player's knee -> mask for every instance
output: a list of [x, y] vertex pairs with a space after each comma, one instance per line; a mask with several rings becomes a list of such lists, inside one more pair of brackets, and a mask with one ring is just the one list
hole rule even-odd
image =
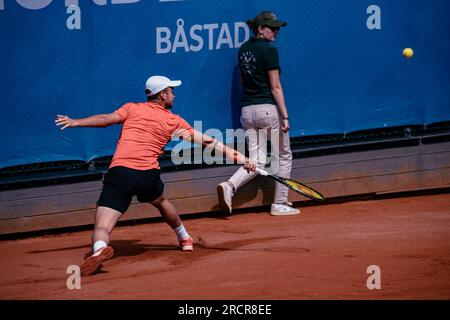
[[161, 205], [161, 203], [166, 199], [162, 196], [159, 197], [151, 202], [152, 205], [157, 206], [157, 207]]

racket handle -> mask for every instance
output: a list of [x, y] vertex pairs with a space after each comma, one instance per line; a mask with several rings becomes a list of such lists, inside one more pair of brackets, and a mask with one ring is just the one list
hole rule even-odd
[[255, 171], [259, 173], [260, 175], [267, 176], [270, 174], [266, 171], [257, 167], [256, 167]]

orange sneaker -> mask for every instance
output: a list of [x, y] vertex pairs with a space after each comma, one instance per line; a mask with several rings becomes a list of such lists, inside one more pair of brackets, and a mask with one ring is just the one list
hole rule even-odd
[[193, 251], [193, 247], [194, 243], [193, 239], [191, 237], [187, 237], [179, 242], [180, 246], [180, 249], [183, 251]]
[[84, 260], [83, 264], [81, 265], [80, 270], [82, 275], [89, 275], [93, 274], [97, 272], [101, 269], [103, 263], [108, 260], [112, 258], [114, 255], [114, 250], [111, 246], [107, 246], [98, 250], [93, 254]]

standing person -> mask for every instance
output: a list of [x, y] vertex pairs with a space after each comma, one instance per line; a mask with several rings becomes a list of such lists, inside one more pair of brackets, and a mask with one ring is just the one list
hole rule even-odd
[[93, 254], [85, 259], [80, 269], [83, 275], [90, 275], [100, 270], [102, 263], [114, 256], [114, 249], [109, 245], [110, 235], [121, 215], [126, 212], [135, 194], [139, 202], [148, 202], [155, 206], [160, 212], [165, 221], [175, 232], [178, 239], [181, 251], [193, 251], [194, 241], [186, 230], [174, 206], [163, 195], [164, 186], [160, 178], [159, 156], [163, 153], [163, 149], [174, 135], [181, 137], [186, 140], [205, 146], [213, 143], [214, 148], [239, 163], [245, 163], [246, 170], [254, 170], [256, 165], [238, 152], [229, 148], [213, 138], [196, 131], [181, 117], [169, 111], [173, 106], [175, 96], [173, 88], [181, 85], [181, 81], [174, 81], [162, 76], [151, 76], [146, 83], [147, 102], [125, 104], [113, 113], [95, 115], [81, 119], [73, 119], [63, 115], [57, 115], [55, 122], [61, 129], [79, 127], [105, 127], [115, 124], [123, 124], [122, 131], [110, 166], [103, 182], [103, 188], [97, 206], [95, 221], [95, 228], [92, 236]]
[[[275, 173], [280, 176], [289, 178], [291, 173], [292, 159], [292, 153], [290, 148], [289, 127], [290, 129], [289, 119], [280, 78], [280, 68], [277, 48], [270, 43], [276, 40], [281, 27], [286, 26], [287, 22], [279, 21], [272, 12], [264, 11], [257, 15], [254, 19], [247, 22], [255, 35], [242, 45], [238, 53], [238, 58], [243, 89], [241, 120], [242, 125], [245, 130], [253, 129], [260, 132], [260, 134], [248, 136], [249, 158], [257, 162], [258, 167], [265, 167], [267, 156], [266, 152], [267, 138], [262, 134], [266, 130], [272, 131], [279, 139], [279, 144], [278, 156], [276, 165], [278, 169]], [[240, 168], [235, 173], [228, 181], [220, 183], [217, 188], [219, 203], [224, 213], [231, 214], [232, 210], [232, 198], [237, 189], [254, 178], [258, 174], [254, 172], [248, 172]], [[276, 182], [274, 200], [270, 211], [270, 215], [290, 215], [299, 214], [300, 210], [292, 207], [292, 203], [288, 202], [288, 188]]]

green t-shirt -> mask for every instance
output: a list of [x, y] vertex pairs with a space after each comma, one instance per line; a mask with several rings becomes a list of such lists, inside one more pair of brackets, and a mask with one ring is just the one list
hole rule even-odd
[[255, 104], [276, 104], [270, 90], [270, 86], [267, 71], [272, 70], [280, 69], [278, 53], [277, 49], [264, 39], [259, 39], [252, 37], [239, 48], [238, 55], [238, 59], [243, 82], [243, 97], [242, 106], [245, 106]]

